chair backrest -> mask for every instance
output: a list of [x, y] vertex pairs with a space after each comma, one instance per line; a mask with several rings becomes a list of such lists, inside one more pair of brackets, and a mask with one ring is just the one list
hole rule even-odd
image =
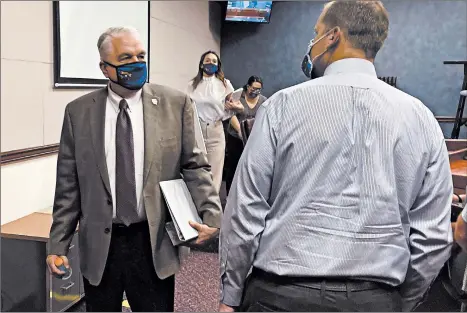
[[464, 289], [465, 287], [463, 283], [466, 272], [467, 258], [467, 254], [462, 251], [460, 247], [457, 247], [456, 251], [452, 251], [452, 255], [450, 258], [445, 264], [440, 272], [439, 277], [441, 281], [444, 288], [452, 299], [461, 302], [465, 302], [467, 299], [467, 295]]
[[255, 118], [247, 118], [240, 123], [242, 138], [243, 144], [246, 145], [247, 140], [251, 133], [252, 128], [253, 128]]
[[[444, 288], [453, 300], [465, 302], [467, 299], [466, 287], [464, 283], [465, 279], [467, 264], [467, 253], [462, 250], [460, 246], [455, 245], [451, 252], [451, 256], [440, 272], [439, 277]], [[462, 205], [452, 204], [451, 207], [451, 222], [456, 222], [463, 209]]]
[[397, 77], [378, 77], [378, 79], [379, 79], [396, 88], [397, 88]]

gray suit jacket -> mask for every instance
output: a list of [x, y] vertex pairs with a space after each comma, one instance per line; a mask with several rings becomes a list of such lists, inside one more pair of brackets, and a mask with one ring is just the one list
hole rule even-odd
[[[67, 105], [64, 118], [57, 164], [57, 173], [55, 197], [53, 209], [53, 222], [50, 233], [49, 254], [66, 255], [73, 235], [79, 222], [79, 242], [81, 271], [91, 284], [96, 285], [100, 283], [106, 263], [111, 236], [112, 222], [112, 196], [110, 190], [104, 147], [104, 124], [107, 93], [107, 87], [80, 97]], [[176, 273], [180, 266], [180, 254], [184, 248], [177, 248], [173, 246], [165, 229], [165, 224], [170, 216], [159, 187], [160, 181], [184, 178], [204, 223], [213, 227], [220, 227], [221, 211], [219, 196], [213, 185], [210, 169], [206, 156], [201, 150], [195, 138], [195, 116], [192, 102], [186, 94], [164, 86], [148, 84], [143, 87], [142, 97], [144, 114], [145, 147], [143, 193], [145, 208], [149, 224], [154, 266], [158, 277], [163, 279]]]

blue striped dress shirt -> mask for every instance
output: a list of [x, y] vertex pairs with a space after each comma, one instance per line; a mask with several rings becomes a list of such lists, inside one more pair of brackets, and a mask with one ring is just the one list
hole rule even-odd
[[447, 149], [442, 132], [432, 113], [417, 99], [379, 80], [373, 64], [363, 59], [345, 59], [332, 63], [326, 70], [324, 76], [278, 92], [262, 105], [258, 112], [253, 130], [237, 168], [223, 218], [220, 237], [221, 289], [221, 302], [234, 307], [240, 304], [246, 277], [252, 266], [278, 275], [355, 278], [386, 283], [400, 288], [404, 302], [403, 310], [411, 310], [419, 302], [449, 256], [452, 239], [450, 224], [450, 207], [453, 188]]

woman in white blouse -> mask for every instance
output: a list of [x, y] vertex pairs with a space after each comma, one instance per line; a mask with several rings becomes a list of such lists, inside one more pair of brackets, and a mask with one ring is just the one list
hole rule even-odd
[[238, 101], [232, 101], [231, 96], [234, 89], [229, 80], [225, 78], [222, 70], [221, 61], [218, 55], [213, 51], [207, 51], [201, 56], [199, 64], [198, 73], [190, 82], [187, 92], [196, 105], [207, 152], [207, 156], [210, 164], [214, 183], [218, 191], [220, 191], [225, 153], [225, 136], [222, 121], [228, 119], [234, 114], [243, 110], [243, 105]]

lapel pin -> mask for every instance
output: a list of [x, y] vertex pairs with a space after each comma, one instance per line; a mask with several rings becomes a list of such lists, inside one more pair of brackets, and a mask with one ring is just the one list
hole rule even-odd
[[158, 99], [157, 98], [153, 98], [152, 101], [152, 102], [154, 105], [158, 105]]

